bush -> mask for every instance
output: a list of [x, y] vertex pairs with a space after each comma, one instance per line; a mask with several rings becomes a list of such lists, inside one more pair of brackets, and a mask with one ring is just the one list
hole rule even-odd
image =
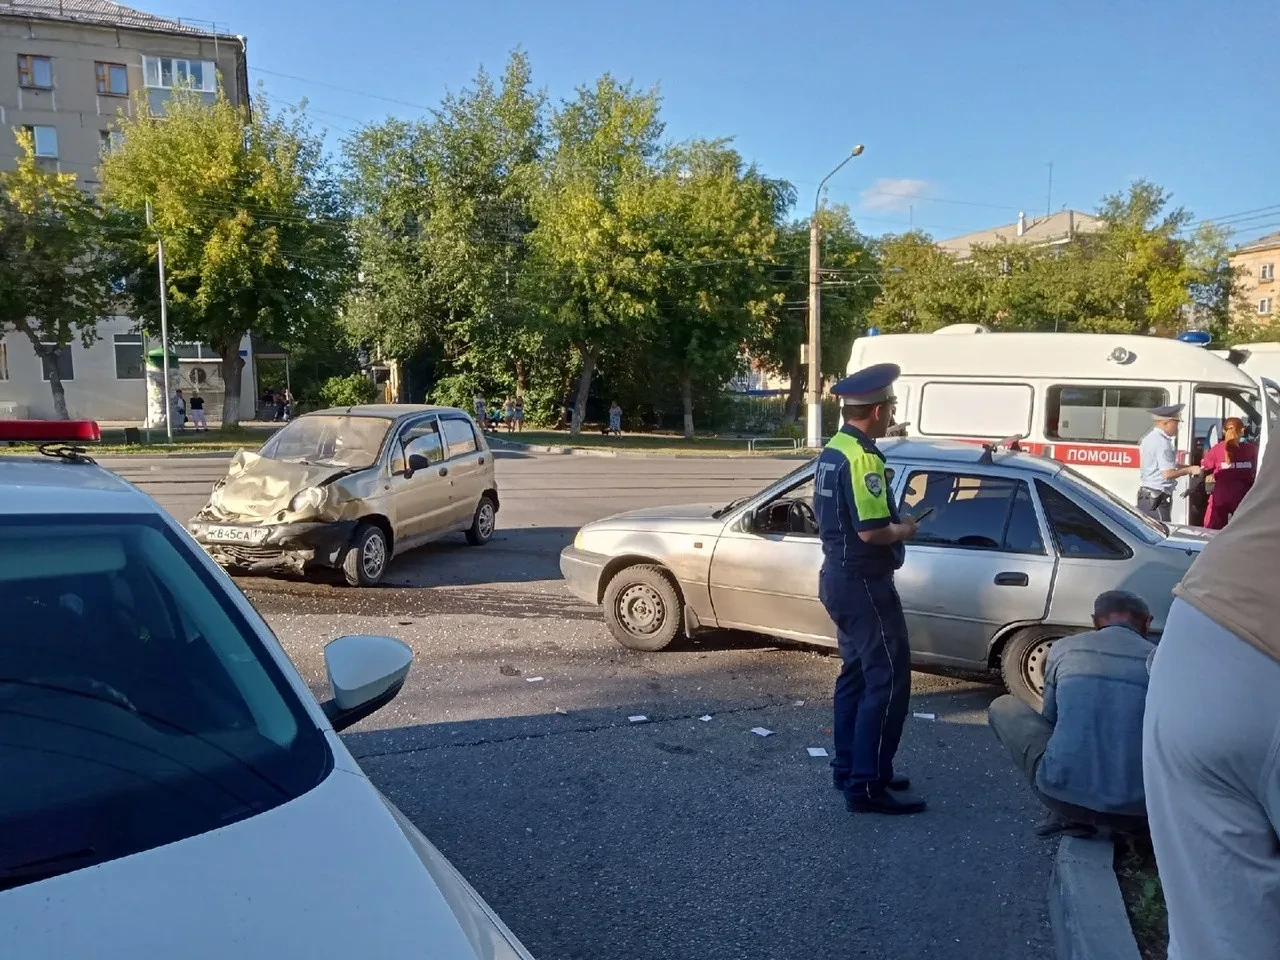
[[344, 376], [332, 377], [325, 381], [320, 390], [320, 398], [325, 405], [331, 407], [347, 407], [374, 402], [378, 394], [377, 386], [365, 375], [357, 373]]

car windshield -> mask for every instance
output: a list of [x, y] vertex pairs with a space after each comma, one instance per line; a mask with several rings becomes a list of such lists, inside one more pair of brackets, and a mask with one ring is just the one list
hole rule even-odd
[[376, 461], [391, 423], [389, 419], [378, 417], [335, 415], [306, 415], [291, 422], [274, 435], [260, 450], [261, 456], [282, 461], [320, 464], [330, 466], [356, 468], [370, 466]]
[[143, 851], [216, 829], [282, 804], [319, 784], [332, 766], [328, 745], [277, 665], [227, 593], [182, 538], [155, 516], [59, 516], [0, 517], [0, 605], [6, 625], [0, 636], [0, 763], [7, 784], [0, 794], [0, 890]]
[[1112, 508], [1107, 512], [1130, 532], [1148, 543], [1155, 543], [1169, 535], [1169, 527], [1160, 521], [1142, 514], [1133, 506], [1118, 497], [1110, 491], [1069, 467], [1064, 465], [1059, 475], [1068, 485], [1073, 485], [1082, 497], [1093, 500], [1094, 504]]
[[768, 486], [765, 490], [737, 498], [713, 512], [712, 517], [719, 518], [726, 515], [744, 503], [756, 497], [770, 493], [775, 490], [789, 487], [802, 474], [811, 468], [812, 461], [808, 461], [802, 465]]

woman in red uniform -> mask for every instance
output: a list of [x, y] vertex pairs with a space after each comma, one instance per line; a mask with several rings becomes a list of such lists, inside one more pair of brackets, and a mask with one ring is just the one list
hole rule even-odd
[[1206, 475], [1212, 473], [1214, 481], [1205, 514], [1205, 526], [1210, 529], [1223, 529], [1254, 483], [1257, 465], [1258, 449], [1255, 444], [1241, 440], [1244, 434], [1244, 425], [1241, 419], [1233, 417], [1225, 420], [1223, 425], [1224, 439], [1211, 448], [1202, 458], [1201, 467]]

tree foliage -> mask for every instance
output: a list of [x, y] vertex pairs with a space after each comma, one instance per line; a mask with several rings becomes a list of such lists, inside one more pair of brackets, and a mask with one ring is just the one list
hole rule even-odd
[[77, 185], [75, 176], [44, 169], [36, 158], [30, 132], [16, 130], [20, 154], [14, 170], [0, 172], [0, 335], [12, 329], [25, 335], [47, 368], [56, 415], [65, 420], [68, 416], [64, 390], [58, 370], [58, 358], [77, 338], [86, 348], [98, 338], [97, 322], [116, 305], [112, 287], [118, 265], [110, 239], [114, 225], [102, 208]]
[[212, 104], [190, 89], [177, 89], [165, 103], [162, 117], [152, 113], [145, 95], [136, 99], [132, 117], [120, 117], [122, 145], [103, 160], [102, 179], [105, 199], [140, 221], [149, 201], [154, 209], [154, 230], [138, 227], [137, 268], [130, 283], [153, 331], [158, 314], [155, 276], [156, 240], [164, 240], [171, 322], [177, 335], [209, 344], [220, 355], [225, 394], [222, 422], [229, 427], [239, 423], [240, 340], [249, 332], [286, 345], [304, 341], [315, 324], [332, 316], [349, 281], [349, 243], [342, 196], [325, 160], [320, 139], [311, 132], [301, 111], [274, 112], [263, 97], [251, 109], [231, 103], [220, 93]]

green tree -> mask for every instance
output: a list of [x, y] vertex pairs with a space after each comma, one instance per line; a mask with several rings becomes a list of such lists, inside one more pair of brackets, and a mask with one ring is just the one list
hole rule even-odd
[[349, 237], [341, 193], [323, 155], [322, 140], [309, 129], [303, 109], [275, 113], [263, 97], [251, 109], [229, 102], [222, 94], [211, 104], [191, 90], [179, 89], [165, 102], [163, 116], [153, 114], [145, 97], [136, 99], [132, 117], [120, 117], [123, 145], [104, 159], [102, 176], [105, 199], [139, 218], [149, 201], [154, 209], [154, 232], [147, 236], [138, 255], [146, 264], [134, 277], [133, 286], [141, 300], [150, 302], [147, 314], [154, 317], [154, 239], [164, 241], [172, 324], [177, 335], [207, 343], [219, 354], [224, 387], [223, 424], [231, 427], [239, 423], [240, 343], [250, 331], [286, 346], [306, 340], [313, 325], [331, 317], [350, 280]]
[[325, 381], [318, 392], [321, 400], [327, 407], [347, 407], [371, 403], [377, 398], [378, 388], [368, 376], [356, 372], [343, 376], [334, 376]]
[[680, 392], [685, 437], [694, 437], [694, 392], [721, 391], [744, 361], [744, 348], [757, 337], [769, 306], [771, 259], [777, 239], [777, 223], [793, 199], [790, 185], [765, 178], [755, 167], [745, 168], [740, 155], [722, 142], [696, 141], [668, 149], [661, 174], [652, 187], [651, 222], [645, 226], [655, 248], [650, 261], [661, 274], [655, 326], [648, 345], [657, 367], [669, 367]]
[[0, 172], [0, 334], [10, 329], [24, 334], [47, 368], [56, 415], [68, 419], [64, 388], [58, 372], [58, 358], [76, 338], [89, 347], [98, 337], [97, 322], [116, 305], [112, 285], [118, 266], [108, 240], [113, 228], [100, 206], [77, 186], [75, 176], [45, 170], [36, 159], [30, 133], [15, 129], [20, 152], [15, 170]]
[[536, 225], [528, 236], [529, 260], [521, 295], [537, 309], [541, 337], [554, 349], [562, 346], [575, 352], [579, 373], [571, 423], [572, 433], [580, 432], [593, 377], [603, 354], [646, 336], [657, 314], [656, 297], [662, 254], [653, 249], [653, 237], [648, 229], [658, 197], [656, 168], [662, 131], [657, 91], [639, 92], [605, 74], [592, 86], [584, 86], [555, 112], [551, 122], [553, 142], [531, 199]]

